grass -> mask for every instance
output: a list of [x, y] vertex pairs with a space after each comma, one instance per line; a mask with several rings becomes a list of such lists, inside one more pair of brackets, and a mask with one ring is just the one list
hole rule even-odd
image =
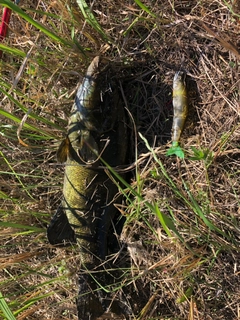
[[[121, 191], [126, 197], [125, 205], [119, 208], [127, 218], [120, 239], [124, 249], [114, 257], [116, 267], [122, 272], [113, 288], [104, 288], [113, 291], [116, 296], [124, 295], [132, 314], [132, 319], [219, 319], [230, 320], [239, 318], [239, 225], [240, 183], [239, 150], [239, 45], [237, 41], [239, 32], [239, 14], [237, 6], [226, 0], [184, 2], [163, 0], [123, 2], [54, 1], [48, 0], [37, 3], [22, 1], [18, 6], [6, 0], [0, 4], [13, 10], [7, 39], [2, 42], [3, 57], [0, 63], [1, 102], [0, 111], [0, 226], [1, 230], [0, 263], [0, 317], [4, 319], [77, 319], [75, 300], [78, 293], [76, 278], [81, 260], [76, 247], [56, 248], [47, 243], [46, 228], [61, 199], [64, 166], [58, 164], [55, 156], [57, 148], [66, 131], [67, 121], [75, 90], [92, 58], [100, 53], [113, 65], [126, 107], [134, 120], [135, 127], [129, 148], [129, 163], [134, 162], [134, 170], [130, 181], [122, 181], [124, 186]], [[173, 75], [181, 68], [186, 71], [189, 100], [189, 113], [180, 144], [185, 157], [165, 156], [171, 144], [172, 105], [171, 100]]]

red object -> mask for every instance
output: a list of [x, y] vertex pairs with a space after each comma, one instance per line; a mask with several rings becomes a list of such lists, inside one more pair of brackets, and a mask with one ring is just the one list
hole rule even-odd
[[11, 9], [5, 7], [3, 12], [2, 21], [0, 28], [0, 41], [1, 41], [6, 37], [9, 23], [11, 14]]
[[[6, 37], [9, 23], [11, 14], [11, 9], [5, 7], [3, 12], [2, 21], [0, 27], [0, 42]], [[2, 52], [0, 49], [0, 59], [2, 56]]]

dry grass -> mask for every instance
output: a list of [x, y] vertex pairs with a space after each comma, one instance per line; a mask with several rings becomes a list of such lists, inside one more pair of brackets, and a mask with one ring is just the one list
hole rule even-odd
[[[31, 107], [32, 115], [27, 120], [36, 130], [21, 129], [21, 137], [28, 148], [19, 144], [16, 135], [18, 124], [1, 115], [0, 136], [1, 151], [0, 164], [0, 225], [1, 229], [0, 266], [0, 290], [17, 319], [77, 319], [75, 301], [77, 293], [76, 277], [79, 266], [79, 254], [76, 248], [54, 248], [48, 244], [45, 233], [46, 227], [60, 202], [63, 177], [63, 167], [58, 165], [55, 158], [56, 147], [64, 132], [75, 89], [92, 57], [100, 53], [112, 63], [127, 108], [133, 116], [137, 130], [146, 138], [153, 149], [153, 154], [141, 138], [132, 136], [129, 157], [130, 164], [137, 157], [136, 169], [131, 178], [132, 188], [142, 196], [131, 196], [125, 207], [126, 222], [121, 236], [122, 252], [116, 256], [115, 264], [123, 274], [115, 289], [115, 293], [124, 296], [134, 319], [174, 319], [203, 320], [218, 319], [231, 320], [240, 319], [239, 303], [240, 289], [239, 272], [240, 254], [239, 250], [240, 156], [239, 96], [240, 92], [239, 69], [240, 50], [239, 46], [240, 18], [236, 0], [233, 12], [232, 1], [173, 1], [169, 0], [143, 1], [149, 12], [143, 10], [133, 1], [94, 1], [89, 4], [104, 33], [105, 37], [85, 21], [75, 1], [69, 1], [69, 12], [65, 1], [23, 1], [20, 5], [36, 20], [42, 22], [60, 37], [69, 42], [69, 46], [50, 39], [16, 14], [12, 15], [7, 45], [26, 52], [31, 51], [24, 70], [19, 74], [18, 83], [13, 86], [17, 74], [23, 65], [23, 58], [16, 55], [4, 54], [1, 63], [1, 85], [21, 106], [2, 93], [2, 103], [0, 108], [21, 119]], [[186, 71], [189, 96], [189, 115], [181, 140], [185, 153], [185, 160], [165, 156], [170, 145], [172, 117], [171, 93], [173, 74], [181, 68]], [[178, 233], [170, 230], [170, 237], [165, 231], [156, 213], [149, 209], [148, 204], [157, 205], [161, 212], [171, 219]], [[198, 209], [215, 228], [210, 228], [198, 213]], [[170, 184], [161, 167], [161, 163], [176, 188]], [[49, 13], [45, 17], [35, 9]]]

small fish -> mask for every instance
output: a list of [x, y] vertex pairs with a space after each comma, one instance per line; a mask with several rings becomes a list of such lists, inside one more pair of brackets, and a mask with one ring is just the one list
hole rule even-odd
[[172, 143], [173, 147], [178, 146], [180, 138], [184, 125], [187, 116], [188, 108], [188, 103], [186, 86], [185, 81], [186, 74], [181, 71], [177, 71], [174, 77], [173, 84], [173, 113], [172, 138]]
[[[108, 231], [117, 210], [114, 205], [116, 196], [118, 192], [118, 188], [109, 175], [102, 167], [101, 158], [113, 167], [125, 164], [127, 148], [127, 136], [123, 104], [117, 92], [117, 88], [113, 84], [111, 92], [104, 92], [104, 83], [99, 65], [100, 60], [97, 56], [91, 63], [83, 80], [77, 92], [69, 120], [67, 136], [61, 144], [57, 153], [57, 157], [60, 162], [65, 162], [65, 168], [63, 192], [63, 199], [47, 230], [49, 242], [53, 244], [76, 241], [79, 246], [81, 254], [81, 272], [79, 278], [80, 292], [77, 303], [78, 305], [79, 319], [94, 319], [102, 314], [108, 306], [104, 300], [102, 290], [99, 290], [97, 283], [104, 282], [104, 267], [98, 267], [106, 257], [108, 250]], [[98, 272], [91, 275], [93, 269]]]

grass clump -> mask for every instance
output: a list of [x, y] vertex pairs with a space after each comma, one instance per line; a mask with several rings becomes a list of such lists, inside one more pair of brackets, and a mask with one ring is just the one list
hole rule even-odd
[[[4, 56], [0, 62], [1, 103], [0, 110], [0, 220], [1, 236], [0, 317], [10, 319], [77, 319], [75, 300], [78, 293], [76, 276], [79, 269], [80, 258], [76, 248], [55, 248], [49, 245], [46, 238], [46, 227], [61, 200], [64, 168], [56, 163], [55, 154], [59, 142], [66, 131], [67, 121], [75, 90], [92, 58], [100, 54], [113, 66], [126, 107], [132, 116], [136, 130], [131, 130], [131, 145], [129, 149], [129, 162], [135, 170], [128, 182], [123, 181], [126, 204], [119, 209], [127, 217], [120, 239], [122, 250], [114, 256], [116, 268], [121, 272], [113, 290], [115, 295], [124, 296], [133, 319], [237, 319], [239, 315], [239, 216], [240, 193], [239, 140], [239, 51], [238, 34], [239, 14], [237, 6], [230, 1], [192, 1], [187, 3], [161, 0], [153, 1], [118, 2], [110, 0], [104, 2], [70, 1], [42, 1], [37, 4], [27, 0], [17, 6], [6, 0], [0, 3], [13, 9], [8, 36], [0, 46]], [[180, 141], [184, 157], [165, 156], [171, 144], [172, 108], [172, 82], [175, 72], [181, 69], [186, 72], [189, 103], [189, 113]]]

